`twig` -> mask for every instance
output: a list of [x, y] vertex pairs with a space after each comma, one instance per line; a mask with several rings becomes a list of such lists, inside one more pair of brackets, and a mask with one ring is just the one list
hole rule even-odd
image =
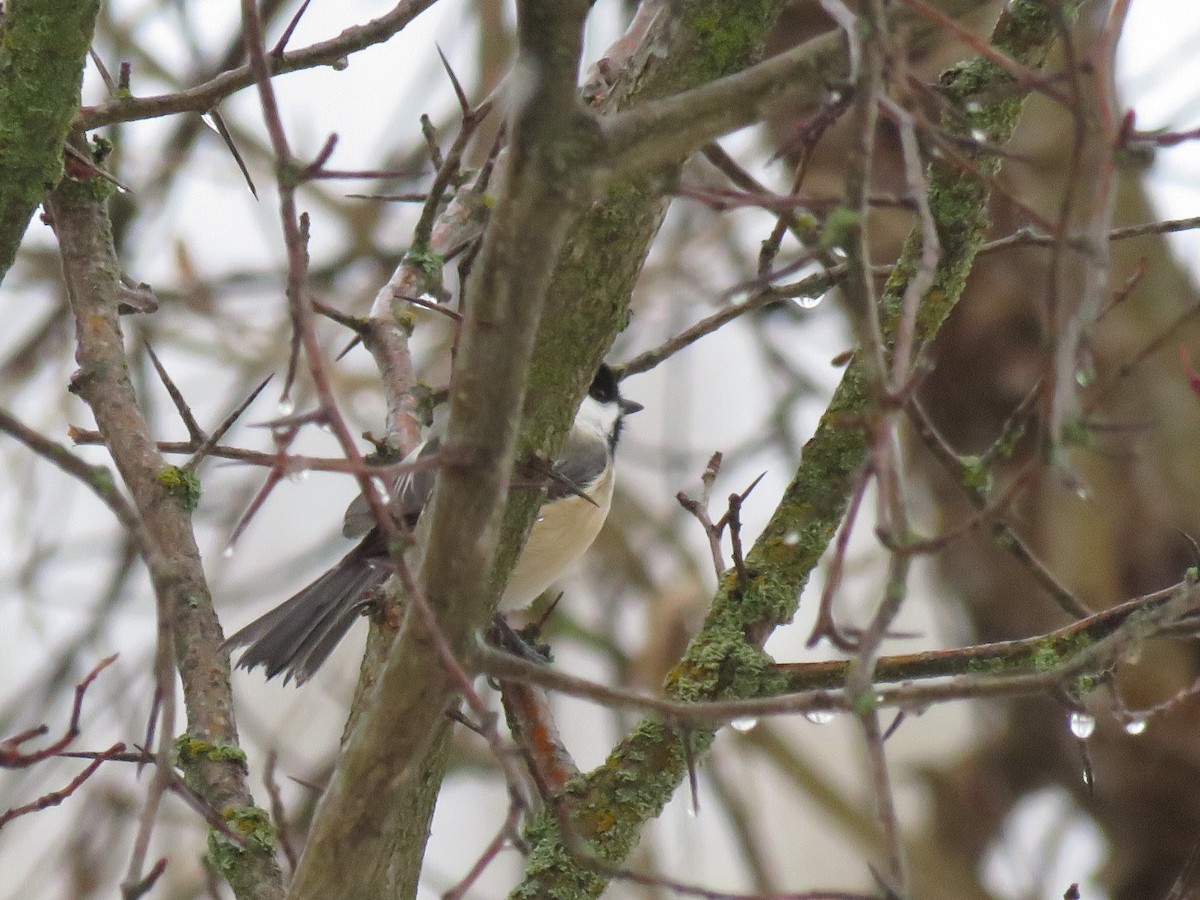
[[[979, 509], [986, 509], [990, 501], [990, 465], [996, 453], [986, 454], [982, 457], [961, 457], [950, 448], [933, 424], [919, 402], [914, 399], [908, 405], [910, 419], [918, 437], [948, 471], [967, 496], [970, 502]], [[1001, 520], [993, 524], [993, 538], [1023, 564], [1037, 582], [1060, 608], [1075, 618], [1084, 618], [1091, 614], [1086, 605], [1054, 575], [1028, 544], [1008, 523]], [[997, 449], [1009, 445], [1012, 435], [1006, 433], [993, 446]], [[1021, 418], [1019, 412], [1009, 419], [1011, 427], [1016, 427]]]
[[299, 854], [293, 842], [286, 813], [275, 774], [279, 753], [273, 748], [268, 754], [263, 775], [264, 786], [267, 791], [270, 802], [271, 816], [277, 839], [288, 862], [290, 870], [294, 872], [297, 866]]
[[[419, 465], [394, 463], [369, 463], [360, 468], [343, 457], [317, 457], [287, 453], [282, 451], [268, 452], [217, 444], [209, 448], [206, 455], [213, 457], [265, 468], [279, 468], [286, 475], [307, 471], [350, 473], [364, 471], [371, 476], [387, 478], [410, 468], [422, 468], [429, 465], [428, 461], [422, 461]], [[194, 455], [203, 445], [188, 441], [158, 441], [154, 444], [161, 453]], [[67, 431], [73, 441], [80, 445], [95, 445], [104, 443], [100, 432], [72, 427]], [[3, 425], [3, 413], [0, 411], [0, 430], [6, 430]]]
[[[61, 753], [80, 733], [79, 723], [82, 711], [83, 698], [88, 688], [101, 672], [117, 659], [117, 654], [101, 660], [75, 688], [72, 711], [68, 726], [62, 736], [49, 746], [32, 753], [22, 753], [18, 747], [35, 737], [40, 737], [48, 732], [48, 727], [43, 725], [27, 730], [0, 743], [0, 768], [24, 768]], [[111, 748], [106, 753], [110, 754], [114, 752]]]
[[347, 425], [338, 411], [315, 327], [315, 314], [307, 289], [307, 217], [298, 215], [295, 203], [295, 164], [290, 151], [271, 81], [271, 66], [263, 49], [261, 23], [253, 0], [242, 0], [242, 14], [249, 65], [254, 74], [266, 126], [277, 161], [279, 189], [279, 211], [287, 253], [287, 295], [295, 329], [294, 346], [303, 346], [309, 374], [320, 402], [320, 414], [335, 436], [348, 460], [358, 468], [356, 475], [360, 489], [378, 525], [386, 535], [392, 536], [396, 528], [373, 481], [365, 472], [365, 464]]
[[916, 361], [913, 357], [916, 338], [916, 316], [926, 293], [933, 284], [941, 253], [937, 229], [929, 203], [928, 188], [912, 115], [890, 98], [882, 96], [880, 100], [881, 107], [898, 126], [908, 194], [915, 198], [920, 226], [920, 254], [917, 269], [904, 288], [900, 321], [896, 329], [895, 348], [893, 352], [891, 377], [893, 390], [902, 390], [902, 386], [909, 380]]
[[[118, 316], [121, 289], [111, 227], [103, 203], [88, 186], [63, 181], [48, 195], [44, 204], [58, 236], [68, 297], [76, 327], [76, 355], [80, 368], [71, 386], [88, 403], [143, 524], [141, 549], [154, 589], [156, 604], [155, 680], [163, 698], [162, 731], [157, 752], [159, 758], [125, 883], [138, 883], [151, 820], [162, 791], [159, 772], [170, 771], [170, 752], [175, 733], [175, 660], [178, 653], [190, 735], [205, 742], [238, 745], [228, 678], [197, 676], [201, 672], [222, 671], [221, 634], [200, 560], [188, 507], [161, 476], [165, 468], [133, 389]], [[241, 766], [229, 759], [198, 758], [185, 763], [188, 775], [207, 802], [217, 808], [250, 806], [252, 802]], [[246, 853], [233, 862], [238, 876], [254, 880], [263, 900], [281, 899], [283, 891], [277, 864], [266, 854]]]
[[101, 752], [91, 763], [62, 789], [50, 792], [27, 804], [9, 809], [0, 815], [0, 829], [15, 818], [60, 804], [68, 798], [97, 771], [99, 767], [113, 755], [124, 752], [126, 746], [122, 743], [116, 743], [106, 751]]
[[164, 872], [168, 864], [168, 857], [160, 857], [143, 878], [133, 883], [125, 883], [121, 885], [122, 900], [135, 900], [149, 893]]
[[520, 811], [516, 806], [510, 804], [505, 820], [495, 835], [464, 877], [453, 887], [442, 894], [442, 900], [460, 900], [467, 896], [467, 892], [499, 854], [508, 842], [520, 844], [521, 840], [519, 831]]
[[650, 370], [675, 354], [741, 316], [764, 308], [792, 297], [819, 297], [838, 283], [845, 275], [844, 266], [834, 270], [817, 273], [788, 288], [786, 292], [769, 287], [760, 290], [742, 303], [732, 304], [704, 319], [656, 347], [640, 354], [614, 370], [621, 379]]
[[[185, 112], [205, 113], [226, 97], [255, 83], [256, 75], [251, 65], [247, 64], [221, 73], [208, 81], [179, 92], [142, 98], [117, 98], [99, 106], [82, 108], [76, 123], [81, 130], [91, 131], [108, 124], [134, 121]], [[271, 76], [322, 66], [338, 66], [349, 54], [389, 40], [437, 0], [400, 0], [392, 10], [372, 21], [345, 29], [337, 37], [269, 59], [269, 72]]]
[[[714, 527], [718, 535], [728, 525], [731, 543], [731, 554], [739, 585], [743, 591], [749, 587], [749, 575], [746, 569], [742, 548], [740, 512], [745, 501], [765, 476], [767, 472], [763, 472], [741, 493], [729, 494], [727, 511]], [[712, 485], [706, 485], [710, 490]]]
[[710, 552], [717, 579], [726, 571], [721, 546], [721, 527], [712, 521], [708, 509], [714, 482], [719, 472], [722, 460], [722, 454], [718, 452], [712, 455], [701, 478], [703, 487], [700, 500], [694, 500], [682, 491], [677, 493], [676, 498], [680, 505], [698, 520], [708, 539]]
[[857, 642], [840, 630], [837, 625], [833, 607], [841, 581], [850, 538], [856, 523], [863, 499], [872, 476], [872, 471], [869, 467], [860, 474], [853, 489], [846, 514], [839, 526], [838, 534], [820, 598], [816, 620], [805, 646], [812, 649], [823, 639], [827, 639], [835, 648], [850, 653], [857, 649]]
[[[1117, 241], [1200, 229], [1200, 217], [1187, 217], [1110, 229], [1106, 236], [1108, 241]], [[1023, 246], [1053, 247], [1058, 240], [1054, 235], [1027, 228], [1022, 228], [1004, 237], [993, 240], [981, 246], [979, 253], [981, 255]], [[1067, 243], [1072, 246], [1079, 246], [1079, 238], [1070, 237]]]

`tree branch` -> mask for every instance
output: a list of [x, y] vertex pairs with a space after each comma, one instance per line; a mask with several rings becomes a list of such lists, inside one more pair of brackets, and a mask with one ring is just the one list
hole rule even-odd
[[[185, 112], [204, 113], [216, 106], [223, 99], [254, 84], [255, 76], [251, 66], [247, 64], [224, 72], [204, 83], [182, 91], [142, 98], [120, 97], [101, 105], [80, 110], [76, 124], [82, 130], [90, 130], [109, 124], [134, 121]], [[349, 27], [336, 37], [292, 52], [268, 56], [270, 76], [274, 76], [321, 66], [340, 67], [350, 54], [387, 41], [433, 4], [436, 0], [401, 0], [390, 12], [365, 24]]]
[[[98, 426], [144, 526], [144, 556], [158, 603], [159, 636], [156, 675], [163, 702], [158, 768], [169, 772], [172, 765], [174, 680], [168, 668], [172, 651], [181, 679], [188, 718], [187, 751], [178, 756], [189, 785], [215, 809], [242, 815], [256, 810], [245, 782], [245, 762], [237, 747], [227, 654], [220, 649], [223, 638], [215, 615], [191, 525], [190, 509], [196, 498], [179, 479], [179, 470], [164, 464], [133, 391], [118, 316], [121, 288], [101, 181], [75, 182], [64, 179], [45, 201], [60, 243], [69, 300], [76, 324], [78, 372], [71, 387], [90, 405]], [[240, 897], [282, 898], [281, 875], [272, 854], [260, 848], [213, 856]], [[161, 794], [152, 790], [148, 808], [153, 808]]]
[[415, 891], [423, 845], [399, 847], [389, 841], [398, 795], [420, 786], [458, 684], [438, 654], [441, 638], [460, 656], [467, 648], [498, 593], [486, 591], [517, 446], [519, 416], [539, 319], [559, 246], [587, 188], [569, 162], [591, 139], [588, 121], [575, 102], [575, 84], [586, 1], [550, 5], [519, 3], [520, 71], [529, 83], [517, 86], [521, 101], [510, 123], [511, 145], [498, 199], [467, 292], [466, 314], [450, 398], [450, 420], [444, 446], [459, 463], [440, 469], [434, 497], [422, 520], [428, 537], [420, 570], [422, 587], [443, 634], [431, 641], [416, 615], [407, 617], [408, 629], [398, 637], [374, 687], [374, 702], [352, 723], [339, 762], [322, 801], [290, 894], [296, 898], [373, 895], [384, 882], [406, 897]]
[[[875, 684], [895, 684], [893, 688], [875, 687], [876, 708], [917, 709], [938, 702], [1070, 692], [1080, 679], [1099, 679], [1122, 658], [1151, 638], [1195, 631], [1200, 607], [1200, 590], [1192, 579], [1133, 599], [1056, 630], [1030, 638], [878, 658]], [[610, 709], [644, 712], [663, 724], [679, 730], [716, 728], [738, 719], [831, 712], [854, 713], [860, 699], [844, 688], [853, 660], [833, 660], [772, 665], [761, 696], [690, 701], [613, 688], [486, 646], [479, 646], [471, 659], [471, 671], [588, 700]]]
[[830, 32], [740, 72], [663, 99], [650, 101], [600, 120], [604, 143], [597, 155], [607, 171], [616, 174], [637, 171], [680, 160], [710, 140], [761, 120], [764, 112], [774, 104], [791, 99], [820, 97], [849, 75], [847, 60], [839, 33]]

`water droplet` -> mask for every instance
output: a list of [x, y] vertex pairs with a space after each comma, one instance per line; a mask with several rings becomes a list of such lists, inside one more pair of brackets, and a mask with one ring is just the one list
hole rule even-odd
[[1076, 372], [1075, 377], [1076, 383], [1081, 387], [1085, 388], [1091, 385], [1095, 382], [1097, 376], [1095, 368], [1090, 365], [1080, 367]]
[[234, 554], [234, 549], [235, 549], [233, 544], [227, 544], [221, 552], [221, 556], [226, 559], [231, 558]]
[[1095, 717], [1088, 713], [1080, 711], [1072, 711], [1069, 716], [1068, 721], [1069, 728], [1074, 736], [1081, 740], [1086, 740], [1093, 734], [1096, 726], [1096, 721]]
[[831, 710], [825, 710], [811, 710], [804, 713], [804, 717], [812, 724], [821, 725], [831, 723], [835, 717], [835, 713]]
[[697, 807], [694, 802], [689, 802], [687, 806], [687, 814], [689, 818], [694, 819], [698, 817], [698, 811]]
[[1148, 722], [1145, 718], [1138, 717], [1128, 720], [1124, 725], [1124, 729], [1127, 734], [1134, 736], [1140, 735], [1146, 731]]
[[754, 729], [758, 723], [758, 719], [751, 717], [734, 719], [730, 722], [730, 726], [736, 731], [743, 733], [747, 733]]
[[974, 140], [978, 142], [985, 142], [987, 139], [987, 134], [985, 130], [978, 128], [976, 128], [971, 130], [971, 135]]
[[310, 469], [303, 469], [299, 471], [298, 476], [299, 481], [304, 482], [309, 480], [311, 473]]
[[788, 532], [783, 536], [782, 541], [786, 546], [795, 546], [799, 544], [800, 540], [800, 532], [793, 530]]
[[966, 110], [971, 113], [977, 113], [982, 112], [983, 108], [982, 103], [977, 100], [970, 100], [965, 105]]
[[795, 298], [793, 298], [796, 305], [803, 309], [813, 309], [819, 306], [827, 295], [827, 293], [823, 293], [815, 296], [807, 296], [803, 295]]
[[291, 416], [295, 410], [295, 405], [290, 397], [283, 397], [278, 402], [277, 409], [280, 416]]

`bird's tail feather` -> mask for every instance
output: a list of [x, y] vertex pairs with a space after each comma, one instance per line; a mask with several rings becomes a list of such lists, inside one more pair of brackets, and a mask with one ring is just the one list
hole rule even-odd
[[359, 602], [367, 592], [382, 584], [389, 574], [386, 567], [373, 564], [371, 556], [361, 544], [326, 573], [279, 606], [244, 627], [226, 640], [226, 648], [246, 647], [236, 666], [249, 670], [262, 665], [269, 680], [283, 671], [285, 683], [293, 678], [301, 685], [316, 672], [359, 615]]

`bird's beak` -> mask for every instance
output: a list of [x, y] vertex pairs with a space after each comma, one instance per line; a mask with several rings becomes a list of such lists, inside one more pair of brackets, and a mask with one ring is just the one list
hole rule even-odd
[[629, 415], [643, 410], [645, 406], [634, 401], [622, 398], [619, 401], [619, 407], [623, 415]]

